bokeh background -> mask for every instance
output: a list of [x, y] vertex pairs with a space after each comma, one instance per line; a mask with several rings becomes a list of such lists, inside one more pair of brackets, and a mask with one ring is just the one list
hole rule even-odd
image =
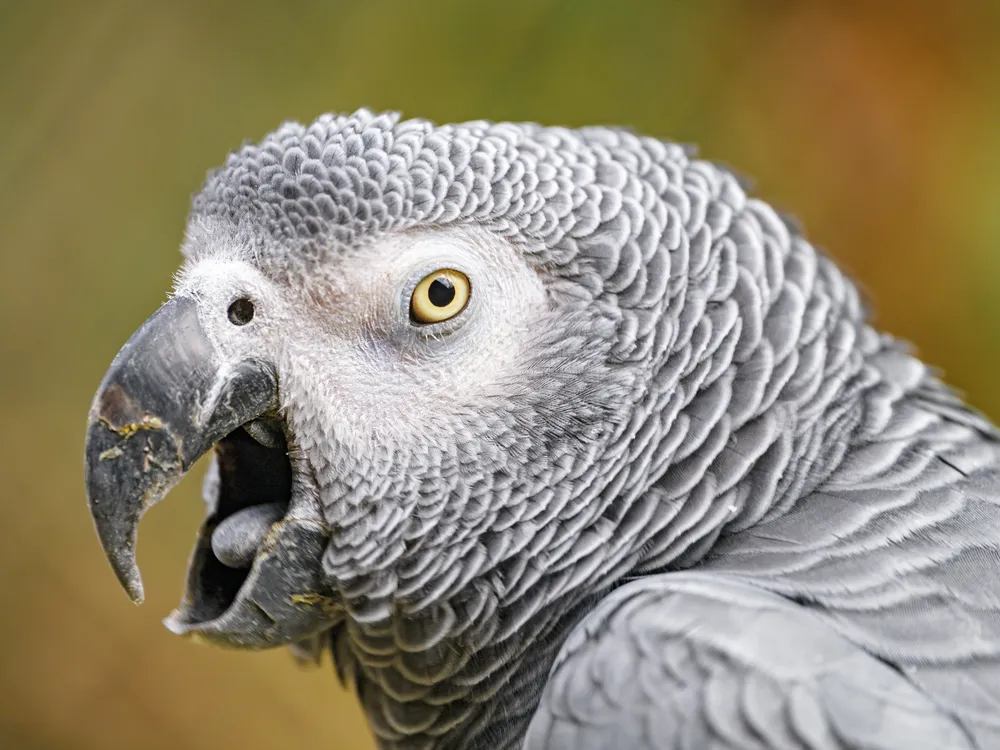
[[800, 217], [811, 236], [861, 279], [884, 329], [908, 338], [983, 410], [1000, 418], [1000, 4], [996, 0], [851, 2], [680, 0], [640, 3], [583, 0], [291, 2], [0, 2], [0, 678], [0, 748], [15, 750], [290, 748], [371, 748], [354, 699], [336, 684], [330, 665], [303, 671], [283, 652], [239, 654], [198, 646], [169, 635], [159, 623], [178, 598], [189, 545], [203, 512], [193, 476], [144, 523], [139, 553], [149, 596], [144, 608], [131, 607], [105, 565], [86, 511], [82, 483], [82, 439], [90, 398], [109, 361], [131, 332], [163, 299], [175, 269], [188, 201], [208, 170], [245, 139], [258, 139], [282, 121], [371, 105], [443, 121], [481, 118], [543, 121], [552, 124], [623, 123], [653, 135], [699, 144], [702, 153], [754, 177], [759, 194]]

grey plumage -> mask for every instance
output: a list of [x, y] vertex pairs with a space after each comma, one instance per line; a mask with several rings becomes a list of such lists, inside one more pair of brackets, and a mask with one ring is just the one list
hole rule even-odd
[[604, 599], [566, 642], [554, 666], [525, 745], [526, 750], [629, 747], [754, 750], [774, 750], [930, 747], [968, 748], [973, 746], [959, 724], [894, 668], [852, 644], [812, 610], [732, 577], [698, 572], [680, 572], [632, 581]]
[[[674, 145], [611, 128], [567, 129], [479, 122], [448, 126], [363, 112], [290, 125], [230, 156], [194, 200], [176, 295], [197, 300], [205, 334], [223, 362], [263, 357], [275, 369], [292, 479], [288, 519], [304, 518], [323, 539], [322, 559], [272, 554], [288, 570], [310, 569], [310, 589], [281, 590], [250, 573], [221, 625], [201, 622], [197, 574], [174, 626], [242, 646], [288, 642], [311, 657], [328, 645], [340, 674], [356, 686], [373, 730], [384, 748], [515, 748], [526, 748], [1000, 747], [995, 705], [1000, 696], [998, 567], [997, 432], [946, 388], [903, 345], [873, 329], [853, 284], [765, 203], [747, 196], [736, 177]], [[422, 329], [404, 317], [413, 276], [454, 265], [469, 275], [474, 289], [468, 308], [454, 321]], [[224, 312], [236, 295], [252, 296], [260, 313], [253, 324], [234, 329]], [[235, 631], [241, 606], [281, 622]], [[273, 607], [280, 594], [302, 604], [286, 630]], [[207, 493], [214, 514], [220, 492], [217, 472]]]

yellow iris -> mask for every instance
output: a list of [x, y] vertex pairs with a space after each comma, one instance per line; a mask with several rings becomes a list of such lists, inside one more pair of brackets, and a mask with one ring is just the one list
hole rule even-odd
[[417, 323], [426, 324], [440, 323], [453, 317], [462, 311], [467, 304], [471, 294], [471, 286], [467, 275], [452, 269], [441, 269], [424, 277], [415, 288], [411, 296], [410, 311], [412, 319]]

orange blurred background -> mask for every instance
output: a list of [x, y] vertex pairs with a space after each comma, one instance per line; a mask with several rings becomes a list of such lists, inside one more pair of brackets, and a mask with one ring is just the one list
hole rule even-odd
[[85, 415], [94, 389], [119, 346], [161, 301], [171, 281], [189, 199], [209, 169], [246, 138], [258, 139], [283, 120], [371, 106], [444, 121], [484, 118], [570, 125], [613, 123], [700, 146], [702, 154], [753, 177], [759, 194], [800, 218], [811, 236], [861, 280], [883, 327], [912, 341], [973, 403], [1000, 418], [1000, 390], [996, 386], [1000, 323], [1000, 3], [718, 0], [633, 3], [580, 0], [467, 3], [433, 1], [174, 3], [0, 1], [0, 393], [4, 394], [0, 454], [4, 482], [0, 513], [0, 748], [77, 750], [372, 747], [353, 697], [338, 686], [330, 666], [301, 670], [284, 651], [255, 654], [222, 652], [174, 638], [160, 624], [179, 596], [186, 556], [202, 513], [195, 476], [145, 521], [139, 553], [149, 598], [140, 610], [130, 605], [105, 564], [86, 510], [81, 480]]

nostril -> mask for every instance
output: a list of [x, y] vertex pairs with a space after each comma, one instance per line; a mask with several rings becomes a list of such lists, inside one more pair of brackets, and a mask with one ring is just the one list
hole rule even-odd
[[254, 304], [249, 298], [241, 297], [232, 302], [228, 309], [228, 317], [231, 323], [238, 326], [242, 326], [248, 324], [254, 318], [255, 310]]

